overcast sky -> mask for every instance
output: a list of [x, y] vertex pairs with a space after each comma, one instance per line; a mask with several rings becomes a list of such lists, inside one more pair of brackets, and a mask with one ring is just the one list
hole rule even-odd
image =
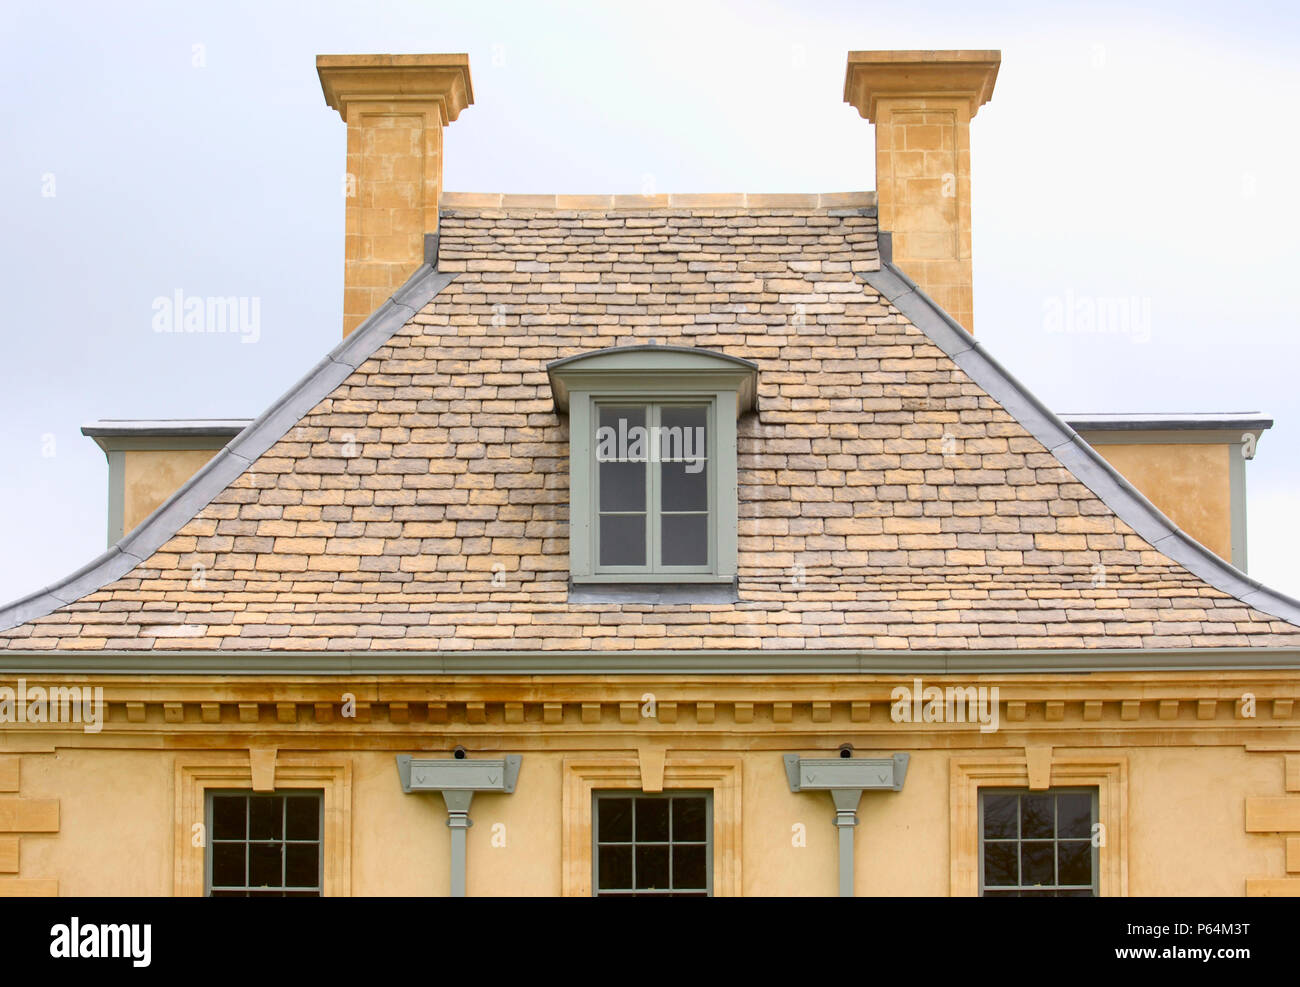
[[[994, 96], [971, 126], [976, 333], [1002, 363], [1058, 412], [1262, 411], [1276, 418], [1248, 469], [1251, 575], [1300, 596], [1296, 510], [1300, 485], [1298, 286], [1300, 7], [1273, 2], [1050, 5], [1039, 3], [574, 3], [53, 3], [0, 5], [0, 278], [7, 312], [0, 396], [0, 603], [60, 579], [104, 550], [107, 468], [103, 454], [78, 428], [96, 418], [255, 417], [341, 337], [344, 123], [324, 103], [313, 63], [316, 53], [469, 52], [476, 101], [446, 132], [445, 187], [462, 192], [837, 191], [875, 188], [872, 127], [842, 100], [846, 51], [883, 48], [999, 48], [1004, 57]], [[238, 296], [259, 300], [260, 338], [154, 333], [154, 301], [180, 290], [187, 296]], [[1052, 332], [1046, 313], [1070, 299], [1124, 298], [1143, 321], [1126, 332]]]

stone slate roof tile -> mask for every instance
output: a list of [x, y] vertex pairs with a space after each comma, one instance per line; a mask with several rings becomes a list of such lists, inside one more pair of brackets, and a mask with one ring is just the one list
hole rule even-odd
[[[908, 289], [881, 264], [874, 209], [846, 201], [831, 208], [816, 204], [576, 209], [457, 205], [440, 216], [437, 271], [453, 279], [154, 552], [99, 589], [0, 634], [0, 650], [372, 651], [753, 649], [972, 650], [1300, 646], [1300, 628], [1216, 588], [1145, 540], [983, 387], [885, 297]], [[545, 368], [552, 360], [595, 349], [652, 342], [721, 351], [759, 364], [757, 411], [739, 421], [739, 603], [570, 604], [568, 600], [568, 421], [553, 409]]]

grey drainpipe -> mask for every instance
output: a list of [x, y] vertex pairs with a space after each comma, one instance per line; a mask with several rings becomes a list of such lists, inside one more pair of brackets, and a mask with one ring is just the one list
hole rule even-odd
[[396, 760], [403, 791], [409, 793], [437, 791], [442, 795], [448, 814], [447, 825], [451, 831], [450, 864], [450, 896], [466, 897], [467, 853], [467, 830], [472, 824], [469, 814], [473, 794], [478, 791], [513, 793], [521, 765], [521, 755], [510, 755], [496, 759], [468, 759], [461, 747], [453, 758], [427, 759], [398, 754]]
[[839, 895], [843, 897], [853, 897], [854, 891], [855, 859], [854, 861], [855, 837], [854, 830], [859, 821], [856, 812], [861, 796], [862, 789], [831, 790], [832, 797], [836, 810], [834, 822], [838, 832], [838, 851]]
[[473, 791], [442, 790], [442, 794], [446, 805], [448, 816], [446, 824], [451, 829], [450, 862], [450, 897], [465, 897], [467, 876], [467, 831], [473, 822], [468, 816]]
[[796, 754], [783, 755], [791, 792], [830, 791], [836, 811], [833, 822], [838, 832], [838, 861], [839, 897], [854, 897], [854, 830], [858, 823], [856, 810], [864, 790], [882, 790], [901, 791], [905, 780], [909, 759], [909, 754], [899, 753], [883, 758], [852, 758], [846, 747], [838, 758], [802, 758]]

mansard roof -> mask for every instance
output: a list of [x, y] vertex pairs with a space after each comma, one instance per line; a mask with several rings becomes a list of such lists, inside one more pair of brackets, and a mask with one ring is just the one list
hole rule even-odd
[[[1181, 533], [891, 264], [870, 196], [681, 199], [651, 209], [618, 199], [581, 209], [451, 195], [444, 199], [434, 265], [424, 265], [393, 298], [131, 534], [75, 575], [0, 611], [0, 649], [15, 651], [393, 652], [982, 651], [1122, 649], [1294, 648], [1300, 645], [1300, 604], [1251, 580]], [[738, 603], [570, 603], [568, 578], [568, 422], [555, 406], [547, 366], [587, 352], [652, 344], [710, 351], [757, 366], [757, 407], [738, 421], [740, 509]]]

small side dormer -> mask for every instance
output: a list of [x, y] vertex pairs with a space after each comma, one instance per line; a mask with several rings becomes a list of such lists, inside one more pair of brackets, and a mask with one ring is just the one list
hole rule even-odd
[[1176, 525], [1211, 551], [1243, 572], [1247, 571], [1247, 534], [1246, 461], [1253, 458], [1262, 433], [1273, 425], [1272, 419], [1257, 413], [1202, 413], [1198, 414], [1066, 414], [1061, 417], [1105, 459]]
[[105, 453], [109, 466], [108, 489], [107, 544], [111, 547], [135, 528], [206, 464], [235, 436], [249, 424], [248, 420], [101, 420], [82, 426], [82, 434], [92, 438]]

